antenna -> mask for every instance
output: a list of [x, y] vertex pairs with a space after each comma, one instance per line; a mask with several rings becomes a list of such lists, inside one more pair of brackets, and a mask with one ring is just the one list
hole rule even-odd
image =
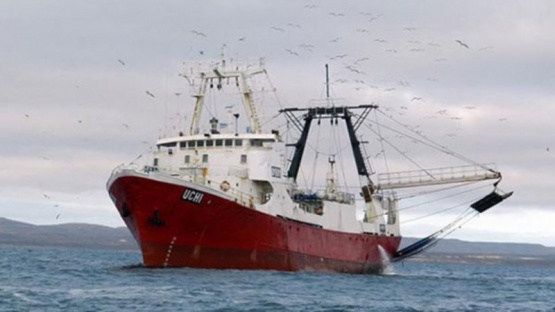
[[232, 115], [235, 117], [235, 136], [238, 136], [238, 123], [239, 113], [236, 113]]
[[328, 68], [328, 64], [325, 64], [326, 74], [326, 96], [328, 100], [329, 98], [329, 77]]

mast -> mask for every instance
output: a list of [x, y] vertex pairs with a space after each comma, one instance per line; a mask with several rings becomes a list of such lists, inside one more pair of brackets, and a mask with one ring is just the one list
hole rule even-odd
[[[280, 110], [280, 113], [284, 113], [294, 126], [301, 131], [301, 135], [298, 141], [294, 144], [295, 152], [288, 171], [288, 177], [296, 181], [297, 176], [309, 133], [311, 124], [313, 120], [316, 116], [321, 119], [327, 118], [336, 120], [340, 118], [345, 120], [347, 127], [352, 150], [355, 158], [355, 162], [359, 176], [364, 177], [364, 184], [371, 185], [373, 190], [373, 184], [369, 176], [368, 170], [365, 164], [363, 155], [360, 146], [361, 143], [356, 136], [356, 128], [362, 123], [362, 119], [368, 114], [366, 112], [379, 106], [370, 104], [355, 106], [343, 106], [303, 108], [288, 108]], [[352, 120], [352, 115], [349, 109], [363, 109], [364, 111], [353, 124]], [[295, 116], [293, 112], [307, 112], [300, 117]]]
[[189, 84], [193, 89], [195, 93], [192, 95], [196, 100], [189, 132], [191, 136], [199, 133], [199, 124], [205, 97], [208, 86], [213, 89], [214, 83], [219, 91], [223, 86], [222, 81], [234, 79], [236, 85], [240, 91], [247, 116], [253, 133], [261, 133], [261, 128], [258, 113], [252, 96], [253, 92], [248, 83], [248, 79], [258, 74], [265, 73], [263, 58], [259, 60], [258, 64], [227, 64], [222, 51], [222, 59], [219, 61], [206, 62], [203, 64], [196, 64], [189, 71], [185, 71], [179, 75], [188, 80]]
[[325, 64], [326, 74], [326, 98], [329, 99], [329, 79], [328, 64]]

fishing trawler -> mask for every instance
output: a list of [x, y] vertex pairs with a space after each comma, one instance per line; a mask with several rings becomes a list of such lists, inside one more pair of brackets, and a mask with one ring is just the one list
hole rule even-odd
[[[325, 271], [355, 273], [380, 273], [392, 261], [402, 260], [425, 250], [462, 223], [505, 199], [511, 194], [502, 194], [496, 189], [471, 205], [460, 217], [431, 235], [399, 251], [401, 239], [398, 189], [449, 184], [458, 184], [501, 179], [501, 173], [479, 163], [456, 167], [375, 174], [365, 146], [369, 144], [358, 132], [370, 113], [380, 109], [377, 104], [337, 105], [329, 99], [329, 83], [325, 83], [328, 95], [325, 104], [308, 107], [282, 108], [278, 110], [287, 122], [287, 131], [263, 129], [254, 90], [250, 83], [255, 76], [266, 74], [263, 61], [241, 64], [223, 59], [195, 65], [181, 73], [192, 88], [195, 101], [190, 127], [158, 140], [148, 163], [121, 165], [114, 169], [107, 183], [107, 190], [119, 213], [140, 247], [145, 267], [184, 267], [222, 269], [256, 269], [290, 271]], [[315, 169], [325, 182], [319, 185], [301, 185], [302, 161], [308, 149], [312, 150], [311, 129], [320, 124], [343, 131], [346, 136], [338, 140], [341, 150], [349, 152], [353, 170], [347, 180], [359, 184], [348, 189], [341, 186], [338, 167], [347, 161], [336, 153], [328, 153], [324, 169]], [[224, 109], [229, 103], [214, 103], [205, 127], [201, 122], [202, 113], [212, 95], [230, 87], [236, 89], [246, 126], [240, 128], [239, 113]], [[224, 124], [215, 114], [218, 107], [232, 118]], [[297, 136], [289, 143], [285, 137], [297, 130]], [[329, 137], [318, 141], [334, 141]]]

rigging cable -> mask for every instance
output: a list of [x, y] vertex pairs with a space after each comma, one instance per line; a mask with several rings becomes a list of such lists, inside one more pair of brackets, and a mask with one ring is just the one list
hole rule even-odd
[[[390, 172], [386, 154], [383, 142], [385, 140], [382, 135], [381, 133], [381, 129], [380, 124], [378, 121], [378, 116], [376, 112], [377, 108], [374, 111], [374, 113], [377, 125], [378, 125], [378, 129], [377, 134], [381, 145], [381, 149], [383, 152], [384, 162], [386, 169], [386, 170], [388, 173]], [[374, 132], [374, 131], [372, 128], [371, 130]]]
[[[339, 137], [339, 132], [336, 126], [334, 129], [332, 126], [332, 132], [334, 141], [335, 149], [335, 155], [333, 156], [337, 155], [339, 159], [339, 163], [340, 165], [341, 166], [336, 166], [336, 171], [338, 167], [342, 168], [341, 169], [341, 174], [343, 179], [344, 185], [345, 190], [347, 191], [349, 186], [348, 185], [347, 179], [345, 171], [346, 166], [345, 165], [344, 155], [343, 153], [347, 145], [345, 147], [341, 148], [340, 149], [340, 144], [339, 144], [341, 141]], [[336, 183], [338, 182], [337, 180]]]
[[474, 200], [467, 201], [463, 203], [448, 207], [431, 213], [426, 215], [403, 221], [403, 224], [409, 223], [415, 221], [429, 217], [440, 213], [454, 209], [471, 203], [475, 201], [476, 201], [476, 199], [472, 199]]
[[473, 160], [451, 150], [446, 147], [435, 142], [430, 139], [407, 126], [399, 122], [386, 114], [378, 108], [376, 110], [388, 118], [393, 122], [422, 138], [423, 140], [410, 136], [404, 133], [400, 132], [388, 127], [385, 127], [392, 131], [405, 136], [437, 150], [453, 156], [460, 159], [480, 167], [491, 172], [493, 170]]
[[383, 152], [386, 169], [389, 173], [389, 169], [387, 163], [385, 150], [383, 144], [384, 141], [391, 147], [408, 160], [432, 178], [435, 179], [435, 177], [429, 173], [426, 169], [421, 166], [412, 159], [406, 155], [406, 152], [403, 152], [390, 142], [381, 136], [382, 135], [376, 132], [376, 131], [366, 124], [364, 124], [365, 126], [377, 135], [378, 135], [380, 139], [379, 139], [382, 145], [382, 149], [384, 153]]

